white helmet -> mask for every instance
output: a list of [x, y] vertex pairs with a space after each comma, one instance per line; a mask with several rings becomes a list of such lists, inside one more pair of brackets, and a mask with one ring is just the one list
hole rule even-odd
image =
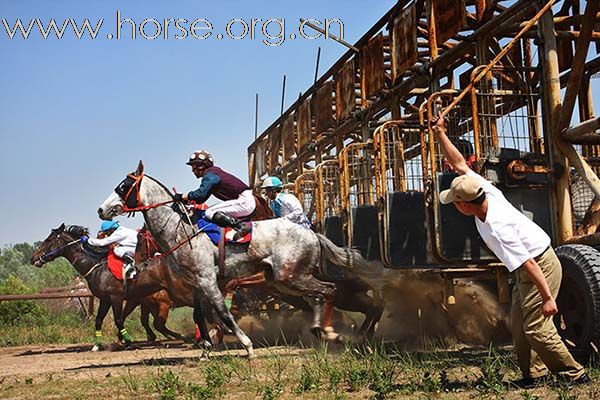
[[271, 188], [281, 188], [283, 185], [282, 181], [279, 178], [272, 176], [265, 178], [261, 187], [262, 189]]

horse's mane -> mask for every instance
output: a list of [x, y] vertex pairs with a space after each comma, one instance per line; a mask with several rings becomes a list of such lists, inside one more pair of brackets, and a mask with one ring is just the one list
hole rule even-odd
[[[108, 254], [108, 247], [99, 247], [90, 245], [86, 242], [83, 246], [84, 251], [94, 258], [105, 258]], [[85, 227], [77, 225], [70, 225], [65, 228], [65, 232], [71, 236], [74, 240], [82, 236], [87, 235], [88, 229]]]
[[77, 225], [69, 225], [65, 227], [65, 232], [66, 232], [72, 236], [79, 237], [86, 235], [89, 228]]
[[145, 178], [148, 178], [157, 184], [167, 193], [173, 198], [173, 195], [171, 191], [162, 183], [157, 179], [149, 175], [144, 175]]

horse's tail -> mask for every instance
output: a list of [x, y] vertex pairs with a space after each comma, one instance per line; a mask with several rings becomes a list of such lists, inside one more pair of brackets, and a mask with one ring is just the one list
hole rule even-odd
[[358, 250], [352, 249], [345, 247], [338, 247], [330, 240], [322, 234], [316, 233], [317, 237], [319, 241], [322, 252], [322, 257], [336, 265], [346, 267], [350, 269], [363, 269], [368, 268], [368, 263], [362, 256]]

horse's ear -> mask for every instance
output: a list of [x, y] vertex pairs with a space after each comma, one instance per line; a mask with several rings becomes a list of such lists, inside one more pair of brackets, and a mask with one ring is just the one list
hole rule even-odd
[[137, 176], [141, 176], [142, 175], [144, 170], [144, 166], [142, 160], [140, 160], [137, 168], [135, 172], [136, 177]]
[[63, 222], [57, 229], [57, 231], [61, 232], [64, 231], [65, 227], [65, 223]]

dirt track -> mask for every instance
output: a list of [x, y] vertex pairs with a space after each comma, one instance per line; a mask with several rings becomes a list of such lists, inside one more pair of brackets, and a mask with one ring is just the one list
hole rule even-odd
[[[9, 378], [29, 377], [52, 374], [68, 374], [71, 378], [82, 374], [87, 377], [98, 374], [105, 375], [110, 371], [114, 372], [114, 368], [125, 367], [132, 368], [149, 365], [182, 364], [189, 362], [198, 362], [201, 351], [179, 341], [161, 342], [161, 347], [155, 347], [139, 344], [136, 350], [106, 350], [98, 352], [90, 352], [92, 345], [28, 346], [0, 348], [0, 381]], [[284, 347], [256, 348], [257, 357], [271, 355], [279, 351], [283, 351]], [[211, 356], [217, 357], [227, 355], [235, 355], [244, 356], [245, 350], [230, 350], [213, 352]], [[286, 353], [302, 351], [289, 348], [285, 348]]]

